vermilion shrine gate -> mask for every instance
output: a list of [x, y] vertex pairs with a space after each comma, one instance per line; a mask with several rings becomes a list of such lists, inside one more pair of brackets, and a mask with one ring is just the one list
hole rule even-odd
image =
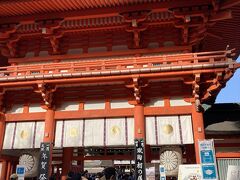
[[[199, 163], [199, 159], [197, 141], [205, 138], [202, 103], [213, 104], [217, 95], [240, 65], [233, 60], [238, 57], [240, 50], [240, 35], [237, 27], [240, 23], [240, 4], [238, 0], [196, 0], [192, 1], [180, 0], [135, 1], [131, 0], [122, 1], [118, 0], [107, 1], [89, 0], [40, 0], [36, 1], [20, 0], [6, 0], [0, 2], [0, 31], [1, 65], [0, 72], [1, 118], [0, 122], [1, 180], [9, 179], [10, 174], [15, 170], [15, 166], [19, 163], [19, 156], [35, 161], [33, 153], [37, 154], [41, 142], [50, 142], [53, 146], [51, 159], [52, 169], [57, 169], [57, 173], [64, 179], [71, 166], [73, 160], [83, 168], [83, 160], [134, 160], [134, 139], [143, 139], [145, 144], [145, 161], [160, 160], [167, 168], [168, 176], [176, 176], [177, 168], [180, 163]], [[29, 172], [31, 177], [36, 171], [36, 163], [30, 163]], [[220, 155], [228, 157], [228, 153]]]

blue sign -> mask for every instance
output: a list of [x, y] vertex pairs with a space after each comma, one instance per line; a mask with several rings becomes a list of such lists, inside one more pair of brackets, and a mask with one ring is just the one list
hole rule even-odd
[[25, 173], [25, 166], [19, 165], [17, 165], [16, 169], [16, 173], [18, 176], [19, 177], [24, 177]]
[[203, 179], [216, 179], [217, 177], [215, 165], [202, 165]]
[[217, 180], [218, 178], [217, 171], [216, 160], [214, 147], [214, 143], [213, 139], [211, 140], [205, 140], [199, 141], [199, 146], [200, 162], [202, 166], [202, 168], [203, 180]]
[[201, 150], [200, 154], [201, 156], [201, 162], [204, 164], [210, 163], [214, 163], [214, 158], [213, 151], [211, 150]]

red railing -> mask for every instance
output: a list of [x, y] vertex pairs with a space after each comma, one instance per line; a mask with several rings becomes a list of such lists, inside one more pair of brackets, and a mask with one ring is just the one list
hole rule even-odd
[[1, 77], [8, 76], [12, 77], [17, 76], [36, 75], [49, 74], [70, 73], [85, 72], [108, 71], [119, 70], [143, 68], [148, 68], [170, 66], [178, 66], [202, 64], [207, 64], [220, 63], [228, 61], [227, 54], [231, 54], [231, 50], [227, 51], [221, 51], [198, 53], [191, 53], [170, 55], [154, 56], [132, 57], [111, 58], [98, 60], [90, 60], [92, 59], [82, 61], [80, 60], [76, 62], [66, 62], [52, 63], [29, 65], [23, 65], [3, 67], [0, 68]]

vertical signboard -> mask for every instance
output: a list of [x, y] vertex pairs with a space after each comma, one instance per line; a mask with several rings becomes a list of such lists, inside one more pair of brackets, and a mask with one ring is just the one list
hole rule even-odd
[[41, 143], [40, 150], [39, 168], [39, 171], [38, 180], [47, 180], [48, 178], [49, 173], [49, 169], [50, 153], [50, 147], [51, 149], [50, 143]]
[[146, 179], [145, 172], [145, 168], [144, 151], [144, 140], [142, 139], [136, 139], [134, 140], [135, 152], [135, 176], [136, 178], [134, 179], [140, 180], [144, 180]]
[[200, 161], [202, 166], [202, 170], [203, 178], [205, 180], [217, 180], [218, 178], [217, 172], [216, 159], [215, 155], [214, 144], [213, 140], [202, 140], [197, 143], [199, 143], [199, 147]]
[[26, 171], [25, 166], [21, 165], [17, 165], [16, 169], [16, 173], [18, 177], [18, 180], [24, 180], [25, 173]]
[[160, 179], [161, 180], [166, 180], [166, 174], [164, 165], [159, 165]]

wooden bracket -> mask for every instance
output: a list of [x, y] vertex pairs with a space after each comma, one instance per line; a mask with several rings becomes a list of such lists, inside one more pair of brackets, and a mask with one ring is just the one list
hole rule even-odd
[[39, 26], [42, 27], [42, 34], [43, 34], [45, 39], [49, 39], [50, 43], [52, 47], [52, 50], [53, 54], [60, 54], [60, 47], [59, 49], [60, 40], [63, 36], [64, 35], [64, 31], [58, 31], [61, 29], [62, 25], [62, 23], [66, 20], [62, 19], [64, 20], [57, 20], [52, 23], [48, 24], [39, 23]]
[[149, 27], [146, 25], [140, 24], [145, 21], [151, 12], [147, 11], [142, 11], [144, 12], [139, 11], [141, 12], [131, 12], [124, 14], [121, 15], [124, 19], [125, 22], [129, 23], [129, 27], [126, 28], [126, 31], [129, 32], [133, 33], [133, 36], [134, 48], [139, 48], [141, 47], [140, 43], [141, 39], [140, 35], [142, 31], [144, 31]]
[[132, 82], [132, 84], [125, 85], [127, 86], [125, 87], [129, 88], [133, 89], [134, 96], [136, 103], [137, 104], [141, 104], [142, 102], [142, 98], [141, 100], [142, 94], [141, 96], [142, 91], [142, 87], [143, 88], [147, 86], [149, 85], [146, 83], [145, 83], [137, 77], [133, 77]]
[[195, 104], [195, 108], [197, 112], [201, 112], [203, 110], [200, 99], [200, 82], [201, 74], [195, 74], [195, 78], [193, 84], [193, 93]]
[[52, 108], [53, 106], [53, 94], [56, 90], [57, 89], [56, 86], [52, 87], [45, 83], [41, 83], [37, 84], [37, 89], [35, 91], [36, 93], [40, 93], [43, 99], [45, 107], [42, 107], [46, 109], [48, 108]]
[[216, 76], [213, 80], [212, 83], [207, 89], [204, 95], [203, 96], [202, 101], [206, 101], [207, 100], [212, 96], [213, 96], [214, 93], [218, 92], [218, 90], [222, 87], [223, 83], [223, 73], [219, 73], [221, 72], [217, 73], [216, 72]]

